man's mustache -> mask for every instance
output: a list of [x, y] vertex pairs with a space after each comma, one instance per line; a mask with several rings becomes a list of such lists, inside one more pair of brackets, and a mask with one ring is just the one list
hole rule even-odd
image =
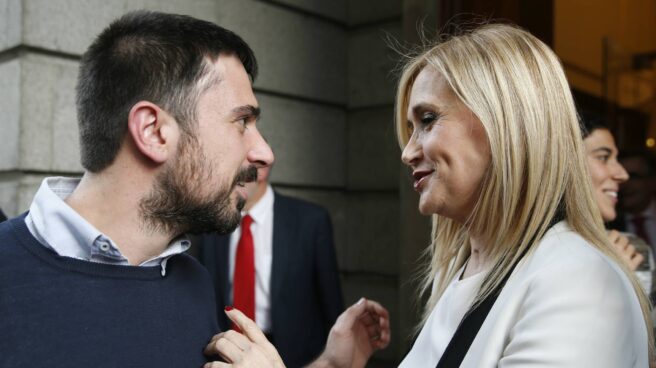
[[233, 187], [237, 185], [239, 183], [243, 183], [252, 182], [257, 180], [258, 173], [258, 169], [256, 166], [252, 165], [244, 169], [241, 169], [238, 174], [237, 174], [233, 183]]

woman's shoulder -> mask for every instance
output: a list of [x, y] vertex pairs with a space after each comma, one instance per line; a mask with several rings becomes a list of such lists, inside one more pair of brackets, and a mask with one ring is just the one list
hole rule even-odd
[[520, 264], [504, 289], [506, 304], [501, 314], [508, 310], [512, 311], [508, 318], [512, 322], [510, 343], [504, 349], [503, 366], [523, 366], [527, 355], [539, 356], [557, 366], [564, 361], [571, 362], [570, 366], [621, 367], [640, 366], [629, 363], [636, 360], [642, 363], [647, 354], [647, 333], [637, 295], [629, 279], [617, 264], [565, 224], [561, 223], [552, 228], [542, 239], [535, 250]]
[[545, 298], [552, 294], [567, 296], [569, 301], [574, 301], [584, 297], [587, 301], [597, 300], [592, 304], [601, 303], [608, 307], [630, 310], [640, 307], [633, 285], [625, 273], [617, 263], [572, 229], [565, 223], [559, 223], [544, 236], [533, 253], [526, 260], [521, 271], [521, 279], [531, 290], [536, 291]]
[[533, 296], [539, 299], [556, 296], [565, 304], [587, 305], [594, 308], [600, 313], [604, 313], [603, 309], [613, 310], [616, 312], [625, 313], [625, 317], [632, 319], [631, 315], [638, 313], [642, 321], [642, 316], [637, 294], [630, 280], [620, 266], [612, 259], [603, 253], [565, 223], [559, 223], [543, 237], [534, 253], [526, 261], [521, 278], [527, 285]]
[[622, 270], [615, 262], [578, 233], [569, 227], [566, 222], [561, 222], [552, 227], [544, 236], [531, 256], [527, 260], [527, 268], [539, 274], [547, 271], [552, 278], [555, 273], [570, 276], [580, 277], [582, 273], [599, 277], [611, 277], [619, 280], [624, 279], [628, 280]]

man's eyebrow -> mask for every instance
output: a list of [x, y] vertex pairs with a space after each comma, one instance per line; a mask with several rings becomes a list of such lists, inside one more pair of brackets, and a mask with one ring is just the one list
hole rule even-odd
[[257, 107], [250, 105], [243, 105], [245, 106], [240, 106], [233, 109], [232, 108], [232, 112], [236, 115], [243, 116], [251, 116], [257, 118], [259, 118], [261, 111], [259, 107]]

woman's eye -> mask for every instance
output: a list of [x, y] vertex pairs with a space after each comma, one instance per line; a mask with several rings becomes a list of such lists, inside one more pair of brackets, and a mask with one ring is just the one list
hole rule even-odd
[[601, 162], [605, 163], [609, 160], [610, 156], [608, 155], [600, 155], [602, 156], [597, 156], [597, 160], [601, 161]]
[[431, 112], [427, 112], [427, 113], [422, 114], [421, 119], [422, 120], [420, 120], [423, 125], [427, 125], [432, 123], [437, 120], [438, 117], [437, 114]]

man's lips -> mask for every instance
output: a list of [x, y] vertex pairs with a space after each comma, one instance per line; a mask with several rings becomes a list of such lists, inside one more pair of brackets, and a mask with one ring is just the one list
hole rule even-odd
[[429, 175], [430, 175], [435, 171], [433, 170], [417, 170], [413, 171], [412, 176], [414, 180], [413, 187], [415, 191], [421, 191], [422, 188]]
[[234, 190], [233, 191], [237, 193], [237, 194], [245, 200], [249, 199], [248, 198], [248, 192], [243, 184], [244, 183], [238, 183], [234, 188]]
[[253, 182], [257, 180], [257, 168], [254, 166], [250, 166], [240, 171], [233, 182], [233, 191], [237, 192], [244, 200], [248, 200], [248, 192], [245, 186], [246, 183]]

